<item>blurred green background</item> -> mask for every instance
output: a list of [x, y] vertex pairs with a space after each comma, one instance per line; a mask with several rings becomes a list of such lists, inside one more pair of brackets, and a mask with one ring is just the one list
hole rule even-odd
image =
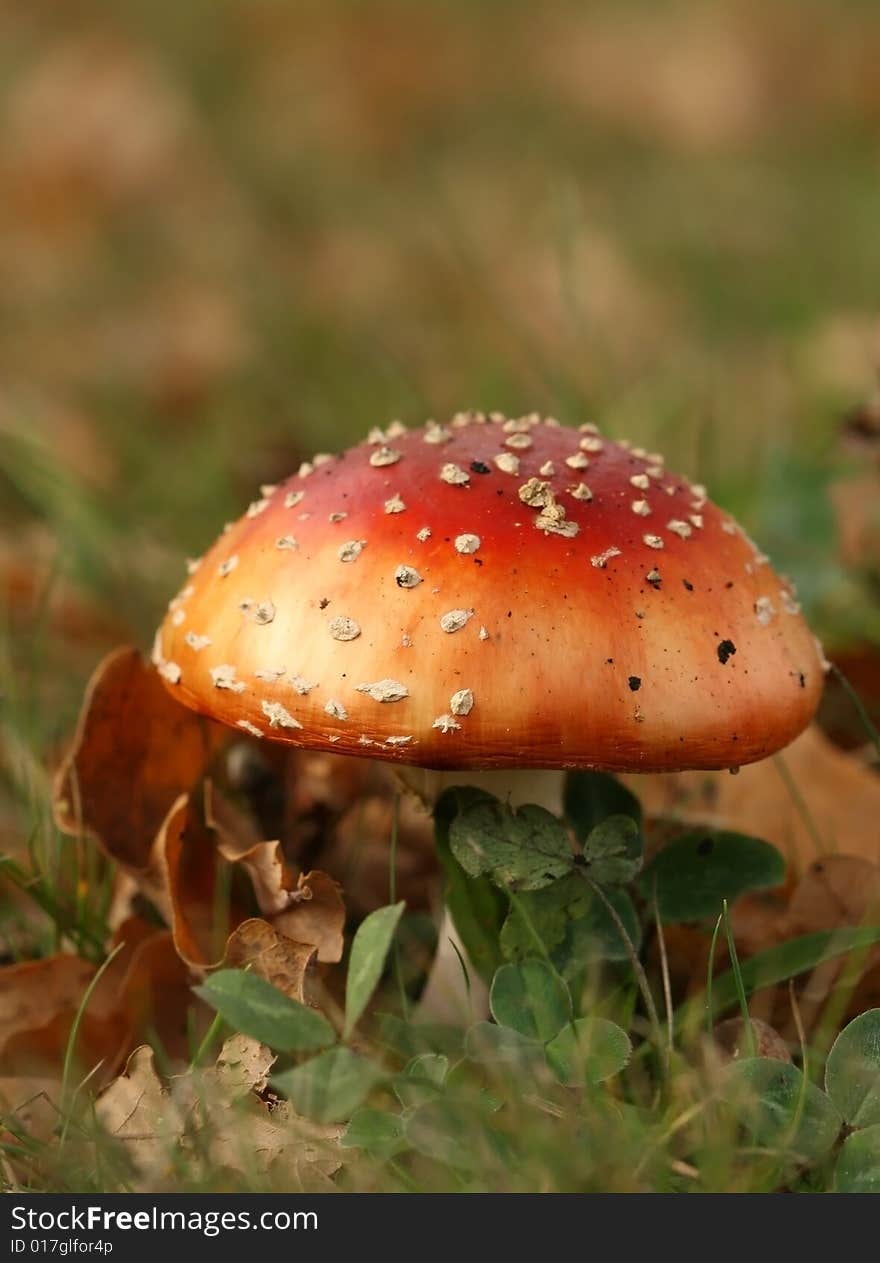
[[840, 443], [841, 417], [872, 395], [880, 352], [880, 6], [870, 0], [609, 0], [595, 4], [553, 0], [113, 0], [11, 0], [0, 7], [0, 589], [5, 606], [3, 716], [6, 745], [45, 757], [68, 735], [86, 676], [102, 649], [131, 636], [146, 646], [188, 554], [198, 554], [262, 483], [283, 477], [314, 450], [342, 447], [396, 416], [411, 424], [469, 407], [548, 411], [573, 424], [592, 418], [614, 435], [655, 447], [739, 516], [799, 587], [816, 628], [836, 641], [880, 637], [880, 616], [868, 566], [842, 566], [830, 486], [875, 458]]

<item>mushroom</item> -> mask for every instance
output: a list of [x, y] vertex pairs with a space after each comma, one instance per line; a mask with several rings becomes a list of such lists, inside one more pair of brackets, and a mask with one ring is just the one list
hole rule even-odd
[[262, 495], [191, 570], [156, 636], [155, 660], [167, 688], [185, 705], [267, 740], [396, 763], [427, 800], [464, 774], [514, 801], [532, 800], [559, 809], [561, 770], [580, 767], [618, 772], [729, 768], [764, 758], [790, 742], [814, 715], [823, 684], [823, 659], [788, 582], [778, 576], [740, 527], [708, 499], [704, 488], [666, 471], [661, 457], [600, 436], [592, 424], [574, 430], [547, 419], [463, 413], [449, 425], [407, 430], [397, 424], [335, 458], [320, 457]]

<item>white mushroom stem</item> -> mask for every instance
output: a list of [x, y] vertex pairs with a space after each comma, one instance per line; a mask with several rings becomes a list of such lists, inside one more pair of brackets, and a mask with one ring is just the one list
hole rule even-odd
[[[413, 1014], [415, 1022], [435, 1023], [465, 1028], [489, 1017], [488, 988], [468, 957], [467, 950], [456, 932], [449, 909], [444, 906], [440, 911], [437, 949], [426, 984]], [[462, 968], [462, 960], [467, 968], [469, 989]]]
[[[415, 1020], [465, 1026], [486, 1018], [489, 1012], [488, 988], [471, 962], [455, 928], [448, 908], [439, 909], [438, 948], [428, 979], [415, 1013]], [[562, 814], [564, 774], [554, 770], [531, 769], [516, 771], [435, 771], [413, 767], [397, 768], [398, 777], [407, 790], [416, 794], [430, 809], [446, 788], [463, 785], [484, 789], [514, 807], [527, 803], [535, 803], [556, 814]], [[469, 992], [462, 969], [462, 959], [466, 965], [470, 986]]]

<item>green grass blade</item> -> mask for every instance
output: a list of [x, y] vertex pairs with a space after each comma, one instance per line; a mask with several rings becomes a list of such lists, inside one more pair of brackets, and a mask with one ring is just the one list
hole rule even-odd
[[[846, 928], [817, 932], [796, 938], [760, 953], [740, 964], [740, 977], [745, 993], [749, 995], [764, 987], [778, 984], [807, 971], [826, 961], [841, 955], [880, 943], [880, 926]], [[713, 978], [710, 1017], [712, 1021], [738, 1003], [737, 980], [732, 970]], [[701, 993], [680, 1006], [676, 1014], [676, 1028], [680, 1029], [692, 1023], [699, 1024], [699, 1014], [706, 1007], [706, 994]]]

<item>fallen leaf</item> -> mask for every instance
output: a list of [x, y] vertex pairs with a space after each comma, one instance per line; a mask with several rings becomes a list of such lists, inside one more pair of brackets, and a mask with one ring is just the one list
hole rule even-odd
[[849, 855], [833, 855], [812, 864], [793, 891], [787, 911], [788, 928], [793, 936], [845, 925], [874, 924], [880, 922], [880, 866], [860, 857]]
[[264, 1044], [246, 1035], [235, 1033], [225, 1041], [218, 1056], [214, 1070], [218, 1082], [234, 1099], [250, 1091], [262, 1092], [266, 1089], [269, 1071], [276, 1060], [275, 1054]]
[[[188, 972], [174, 949], [170, 935], [134, 918], [123, 924], [114, 937], [121, 950], [102, 973], [83, 1012], [73, 1052], [72, 1068], [78, 1077], [97, 1071], [97, 1085], [115, 1075], [131, 1048], [149, 1032], [172, 1062], [187, 1055], [193, 1004]], [[6, 1076], [40, 1076], [59, 1082], [73, 1023], [98, 967], [73, 955], [59, 954], [45, 959], [0, 968], [0, 1055]]]
[[0, 1051], [7, 1040], [16, 1033], [44, 1024], [56, 1014], [65, 1011], [78, 1002], [94, 973], [94, 965], [71, 954], [58, 954], [41, 960], [20, 962], [0, 968]]
[[[363, 860], [364, 823], [375, 851], [376, 889], [370, 900], [378, 907], [384, 902], [394, 786], [388, 774], [343, 757], [283, 752], [270, 758], [252, 742], [177, 705], [155, 673], [134, 650], [122, 649], [110, 655], [95, 672], [86, 694], [74, 748], [58, 777], [55, 808], [59, 826], [72, 833], [88, 832], [130, 880], [120, 883], [112, 914], [114, 925], [133, 908], [134, 888], [151, 901], [171, 926], [177, 948], [187, 964], [202, 968], [219, 963], [226, 937], [245, 918], [258, 911], [286, 937], [316, 947], [319, 961], [333, 964], [343, 957], [346, 911], [340, 887], [331, 876], [314, 868], [303, 875], [289, 857], [313, 855], [315, 837], [344, 874]], [[398, 874], [400, 892], [413, 896], [412, 907], [428, 906], [437, 878], [429, 817], [401, 803]], [[382, 785], [383, 797], [375, 800], [372, 814], [351, 805], [362, 788]], [[267, 815], [289, 831], [286, 842], [264, 840]], [[347, 812], [361, 821], [357, 832], [337, 830]], [[412, 890], [411, 872], [421, 888]]]
[[[147, 1035], [161, 1048], [167, 1063], [173, 1065], [188, 1061], [191, 1054], [193, 1041], [197, 1042], [212, 1020], [212, 1015], [202, 1006], [194, 1007], [191, 973], [177, 953], [171, 932], [147, 926], [133, 949], [127, 967], [118, 982], [109, 971], [102, 978], [93, 997], [99, 1004], [124, 1008], [128, 1023], [126, 1052]], [[117, 931], [114, 942], [131, 935], [134, 922], [130, 920]]]
[[225, 859], [243, 866], [250, 876], [260, 913], [284, 934], [298, 942], [316, 946], [318, 961], [335, 964], [341, 959], [344, 947], [345, 906], [340, 885], [325, 873], [317, 871], [297, 875], [287, 860], [280, 842], [254, 841], [255, 827], [252, 818], [217, 790], [212, 781], [205, 785], [205, 818], [209, 826], [217, 830], [219, 850]]
[[227, 968], [243, 968], [250, 966], [255, 972], [294, 999], [305, 1002], [304, 985], [306, 971], [315, 953], [314, 945], [297, 943], [280, 933], [267, 922], [257, 917], [245, 921], [235, 929], [229, 938], [223, 963]]
[[102, 1127], [123, 1146], [138, 1176], [138, 1189], [153, 1192], [174, 1186], [174, 1170], [184, 1162], [190, 1180], [214, 1187], [224, 1186], [224, 1172], [252, 1180], [260, 1191], [276, 1186], [278, 1191], [318, 1184], [334, 1189], [328, 1178], [343, 1165], [338, 1143], [342, 1128], [332, 1126], [323, 1127], [296, 1116], [286, 1101], [260, 1099], [274, 1056], [265, 1046], [240, 1034], [226, 1039], [213, 1068], [187, 1071], [164, 1084], [156, 1072], [153, 1050], [143, 1046], [133, 1053], [123, 1072], [97, 1099], [95, 1112]]
[[236, 878], [235, 866], [225, 862], [218, 848], [216, 835], [207, 826], [189, 796], [183, 794], [171, 809], [159, 832], [155, 845], [153, 870], [163, 878], [157, 900], [161, 905], [166, 895], [174, 943], [181, 958], [192, 967], [210, 967], [218, 965], [223, 958], [226, 941], [231, 931], [247, 918], [252, 909]]
[[[193, 801], [184, 795], [175, 803], [157, 838], [153, 871], [162, 874], [175, 944], [182, 958], [191, 966], [210, 967], [220, 964], [228, 935], [256, 910], [250, 890], [243, 888], [243, 879], [249, 879], [257, 907], [285, 938], [316, 948], [318, 959], [331, 963], [341, 959], [344, 943], [345, 907], [339, 885], [323, 872], [295, 875], [277, 842], [258, 843], [243, 852], [228, 832], [217, 833], [204, 822]], [[219, 825], [216, 809], [218, 798], [213, 794], [210, 819]]]
[[230, 740], [230, 731], [175, 702], [154, 671], [134, 648], [121, 648], [111, 653], [96, 669], [88, 686], [72, 751], [59, 772], [55, 793], [55, 816], [59, 827], [68, 834], [92, 836], [107, 855], [126, 868], [142, 875], [148, 869], [155, 837], [179, 795], [192, 788], [220, 749]]
[[[53, 1134], [60, 1121], [60, 1114], [57, 1103], [57, 1082], [53, 1079], [24, 1075], [16, 1077], [0, 1077], [0, 1114], [3, 1118], [3, 1124], [0, 1128], [0, 1145], [9, 1140], [14, 1144], [13, 1130], [22, 1132], [35, 1141], [43, 1143], [47, 1142]], [[7, 1150], [7, 1156], [15, 1157]]]
[[132, 1163], [141, 1176], [156, 1184], [170, 1169], [170, 1149], [181, 1133], [181, 1118], [175, 1103], [161, 1082], [155, 1068], [154, 1052], [149, 1046], [140, 1046], [131, 1054], [122, 1073], [96, 1099], [94, 1108], [98, 1121], [109, 1135], [123, 1143]]
[[[72, 955], [60, 954], [41, 960], [0, 968], [0, 1003], [3, 1009], [0, 1031], [0, 1055], [5, 1075], [13, 1077], [23, 1075], [59, 1078], [72, 1026], [85, 990], [95, 973], [95, 966]], [[114, 1061], [125, 1039], [128, 1024], [124, 1012], [103, 1012], [91, 1003], [82, 1016], [77, 1041], [77, 1065], [90, 1069], [101, 1062]]]
[[[376, 795], [351, 804], [339, 822], [335, 838], [320, 862], [342, 882], [351, 911], [359, 919], [387, 903], [389, 898], [389, 846], [393, 824], [394, 794], [400, 791], [391, 784], [382, 796]], [[439, 867], [434, 846], [433, 819], [422, 803], [406, 791], [399, 799], [399, 817], [397, 863], [397, 890], [411, 911], [433, 908], [440, 888]]]
[[[813, 724], [779, 756], [742, 768], [735, 778], [724, 772], [688, 772], [623, 778], [641, 798], [647, 814], [749, 833], [775, 844], [786, 857], [795, 873], [802, 873], [821, 854], [841, 853], [876, 860], [880, 857], [880, 779], [858, 761], [839, 750]], [[778, 761], [782, 761], [796, 790], [793, 794]]]
[[[837, 673], [831, 673], [827, 679], [817, 719], [823, 730], [837, 746], [850, 751], [858, 751], [859, 759], [878, 766], [880, 756], [871, 741], [862, 718]], [[868, 642], [835, 649], [832, 656], [834, 664], [857, 694], [875, 727], [880, 728], [880, 646]], [[877, 498], [880, 502], [880, 478], [878, 478]]]
[[98, 1118], [112, 1135], [123, 1137], [134, 1137], [154, 1133], [158, 1134], [169, 1131], [169, 1114], [167, 1092], [156, 1073], [154, 1052], [149, 1046], [143, 1045], [134, 1050], [128, 1059], [124, 1071], [96, 1098], [95, 1107]]
[[272, 918], [272, 923], [279, 932], [300, 943], [314, 945], [318, 961], [333, 963], [341, 961], [344, 946], [345, 906], [340, 885], [324, 872], [312, 871], [298, 876], [296, 888], [291, 893], [291, 901], [287, 909]]

